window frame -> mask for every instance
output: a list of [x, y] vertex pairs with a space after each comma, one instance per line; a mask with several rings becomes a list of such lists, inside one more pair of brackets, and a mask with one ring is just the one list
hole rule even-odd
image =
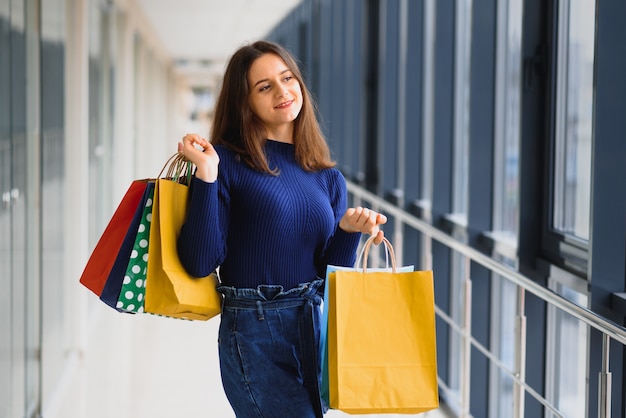
[[[541, 246], [543, 256], [551, 262], [560, 267], [584, 278], [588, 277], [590, 246], [589, 241], [568, 233], [557, 230], [554, 226], [554, 214], [557, 194], [556, 179], [559, 163], [556, 158], [559, 153], [559, 142], [566, 133], [563, 126], [567, 108], [567, 79], [565, 75], [567, 63], [569, 23], [567, 14], [569, 10], [569, 0], [563, 0], [553, 4], [552, 9], [553, 28], [550, 37], [552, 47], [551, 66], [552, 71], [549, 75], [549, 117], [548, 148], [546, 154], [547, 175], [544, 194], [545, 201], [543, 218]], [[596, 26], [598, 17], [596, 10], [595, 21]]]

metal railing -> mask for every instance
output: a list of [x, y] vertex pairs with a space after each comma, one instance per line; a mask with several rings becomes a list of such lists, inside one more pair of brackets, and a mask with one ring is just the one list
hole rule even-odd
[[[470, 261], [477, 263], [517, 286], [518, 307], [516, 327], [514, 371], [500, 360], [498, 356], [472, 336], [471, 323], [472, 283], [468, 273], [470, 269], [466, 267], [462, 291], [465, 307], [461, 321], [456, 321], [436, 306], [436, 315], [461, 337], [461, 372], [459, 394], [454, 393], [440, 377], [439, 384], [442, 390], [457, 399], [459, 414], [462, 418], [469, 417], [470, 381], [470, 357], [472, 347], [482, 353], [492, 364], [505, 373], [513, 380], [515, 386], [513, 394], [513, 410], [516, 417], [523, 417], [525, 393], [533, 397], [556, 417], [564, 417], [557, 407], [525, 382], [526, 354], [526, 317], [524, 311], [525, 292], [530, 292], [548, 304], [570, 315], [577, 320], [603, 334], [602, 365], [598, 382], [598, 418], [611, 418], [611, 374], [609, 366], [610, 341], [613, 340], [626, 346], [626, 328], [598, 315], [592, 311], [574, 303], [553, 291], [539, 284], [508, 266], [460, 241], [393, 204], [353, 183], [347, 182], [347, 189], [356, 205], [366, 202], [373, 209], [392, 216], [396, 224], [387, 226], [399, 231], [402, 225], [408, 226], [464, 256], [468, 266]], [[397, 234], [392, 245], [402, 248], [402, 234]]]

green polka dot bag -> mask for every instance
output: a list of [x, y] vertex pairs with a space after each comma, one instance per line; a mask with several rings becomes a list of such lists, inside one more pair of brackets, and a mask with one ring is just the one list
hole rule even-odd
[[148, 254], [148, 249], [154, 192], [154, 187], [155, 183], [152, 181], [148, 183], [148, 198], [144, 207], [140, 224], [126, 271], [116, 307], [120, 310], [132, 313], [142, 313], [144, 310], [144, 304], [146, 281]]

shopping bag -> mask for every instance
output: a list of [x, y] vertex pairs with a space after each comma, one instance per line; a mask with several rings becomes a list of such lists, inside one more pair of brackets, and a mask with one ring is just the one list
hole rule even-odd
[[130, 258], [127, 264], [126, 269], [116, 305], [117, 309], [125, 312], [140, 313], [144, 311], [144, 303], [148, 253], [148, 246], [153, 204], [154, 188], [154, 182], [149, 182], [146, 190], [147, 198], [142, 209], [141, 220], [137, 230]]
[[[320, 331], [319, 356], [320, 362], [320, 368], [322, 375], [320, 390], [321, 397], [326, 406], [330, 406], [328, 372], [328, 309], [325, 302], [323, 306]], [[355, 271], [355, 268], [342, 266], [328, 265], [326, 273], [326, 285], [324, 291], [324, 301], [329, 301], [329, 291], [328, 280], [329, 274], [338, 270]], [[382, 268], [368, 268], [368, 272], [381, 272], [385, 271], [390, 272], [394, 270], [389, 266], [388, 251], [386, 251], [386, 267]], [[396, 267], [396, 271], [409, 272], [414, 270], [413, 264], [408, 266]], [[357, 267], [363, 258], [365, 247], [364, 245], [355, 264]]]
[[106, 282], [109, 277], [116, 260], [138, 208], [139, 207], [147, 185], [147, 180], [136, 180], [132, 182], [113, 215], [99, 240], [88, 261], [79, 281], [82, 284], [98, 296], [101, 296]]
[[124, 312], [129, 312], [121, 310], [117, 307], [119, 297], [122, 285], [125, 279], [127, 268], [132, 255], [133, 250], [146, 202], [150, 196], [150, 193], [153, 188], [153, 182], [147, 181], [145, 190], [131, 222], [111, 270], [100, 295], [100, 300], [109, 306]]
[[432, 271], [397, 272], [391, 244], [385, 239], [384, 243], [392, 252], [392, 272], [367, 271], [368, 254], [373, 238], [366, 242], [363, 268], [357, 271], [337, 270], [328, 274], [328, 372], [330, 407], [354, 414], [385, 413], [419, 413], [438, 408], [438, 398], [433, 279]]
[[148, 247], [148, 263], [144, 312], [171, 317], [193, 320], [207, 320], [220, 313], [221, 309], [221, 297], [216, 289], [218, 283], [216, 274], [212, 274], [204, 278], [194, 278], [186, 272], [179, 259], [177, 251], [177, 238], [186, 216], [188, 186], [177, 181], [158, 178], [156, 182], [155, 188], [150, 236]]

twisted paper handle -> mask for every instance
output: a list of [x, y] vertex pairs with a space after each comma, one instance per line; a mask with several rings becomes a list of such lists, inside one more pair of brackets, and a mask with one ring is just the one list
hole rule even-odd
[[162, 178], [163, 173], [167, 167], [167, 172], [164, 178], [186, 185], [190, 184], [192, 172], [192, 163], [179, 153], [176, 153], [167, 160], [160, 173], [158, 178]]
[[[392, 245], [387, 238], [383, 238], [382, 242], [385, 247], [387, 263], [387, 268], [389, 259], [391, 260], [392, 272], [395, 273], [396, 271], [396, 262], [395, 253]], [[362, 265], [364, 274], [367, 271], [368, 257], [370, 249], [375, 239], [375, 236], [371, 236], [366, 242], [364, 246], [363, 253], [363, 263]]]

